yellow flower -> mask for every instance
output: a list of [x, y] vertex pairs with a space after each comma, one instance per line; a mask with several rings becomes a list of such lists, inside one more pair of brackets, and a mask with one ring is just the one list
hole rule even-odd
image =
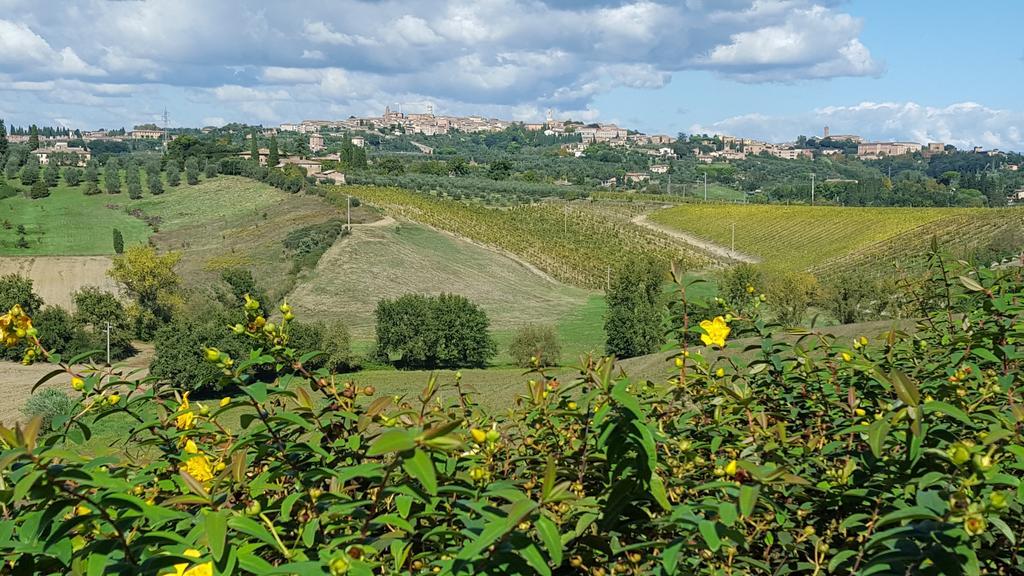
[[222, 407], [226, 406], [230, 403], [231, 399], [230, 397], [225, 397], [220, 400], [220, 401], [219, 405]]
[[185, 465], [185, 471], [196, 480], [200, 482], [205, 482], [211, 480], [214, 476], [212, 467], [208, 459], [205, 455], [196, 455], [188, 459]]
[[[213, 576], [213, 565], [212, 560], [204, 563], [195, 565], [191, 568], [188, 568], [189, 564], [185, 563], [175, 564], [174, 567], [175, 572], [173, 574], [176, 576]], [[185, 556], [192, 558], [199, 558], [202, 554], [197, 550], [193, 549], [189, 549], [184, 552]]]
[[730, 476], [735, 476], [738, 470], [738, 464], [736, 460], [731, 460], [724, 468], [725, 473]]
[[477, 428], [471, 428], [470, 432], [475, 442], [481, 444], [485, 442], [486, 438], [486, 433], [484, 430]]
[[184, 451], [189, 454], [199, 454], [200, 452], [196, 444], [192, 439], [188, 439], [185, 444]]
[[189, 392], [183, 393], [182, 401], [178, 409], [178, 415], [176, 418], [176, 427], [180, 430], [187, 430], [193, 428], [195, 425], [195, 415], [192, 411], [188, 399]]
[[725, 373], [725, 369], [721, 367], [717, 369], [715, 373], [717, 377], [722, 378], [720, 377], [724, 377]]
[[704, 344], [709, 346], [714, 345], [720, 347], [724, 347], [725, 341], [731, 330], [723, 317], [719, 316], [711, 320], [705, 320], [700, 323], [700, 328], [706, 333], [701, 335], [701, 339]]
[[852, 361], [852, 357], [849, 353], [845, 352], [844, 351], [841, 355], [843, 361], [846, 362], [850, 362]]
[[9, 348], [15, 346], [23, 338], [34, 333], [31, 318], [23, 312], [21, 306], [16, 304], [6, 314], [0, 315], [0, 343]]
[[965, 517], [964, 522], [964, 528], [968, 535], [975, 536], [984, 533], [986, 529], [986, 521], [983, 516], [976, 514], [972, 514]]

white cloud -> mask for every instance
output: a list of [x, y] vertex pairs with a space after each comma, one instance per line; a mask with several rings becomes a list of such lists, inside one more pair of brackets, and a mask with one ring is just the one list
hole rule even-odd
[[319, 50], [303, 50], [301, 57], [302, 59], [311, 60], [322, 60], [326, 57], [323, 52]]
[[304, 34], [306, 38], [313, 42], [327, 44], [347, 46], [372, 46], [378, 44], [373, 40], [360, 35], [352, 35], [334, 31], [330, 25], [321, 21], [308, 22], [308, 21], [304, 23]]
[[809, 9], [791, 11], [782, 23], [733, 34], [729, 43], [715, 46], [706, 57], [696, 58], [698, 63], [743, 81], [794, 80], [808, 78], [873, 75], [881, 72], [882, 66], [873, 59], [869, 51], [858, 39], [862, 23], [848, 14], [838, 14], [820, 6], [814, 6]]
[[54, 50], [46, 40], [25, 25], [7, 20], [0, 19], [0, 69], [8, 69], [37, 74], [41, 72], [48, 72], [59, 75], [84, 76], [99, 76], [104, 74], [103, 70], [90, 65], [80, 58], [71, 47], [65, 47], [60, 50]]
[[407, 14], [393, 21], [390, 25], [390, 29], [400, 38], [409, 44], [420, 45], [436, 44], [444, 40], [432, 29], [427, 21], [421, 18]]
[[830, 106], [791, 116], [777, 116], [754, 114], [731, 117], [711, 124], [690, 126], [690, 131], [696, 133], [714, 133], [746, 136], [779, 142], [792, 140], [799, 135], [820, 135], [824, 126], [829, 126], [832, 134], [856, 134], [870, 140], [941, 142], [963, 148], [978, 146], [1008, 150], [1024, 150], [1024, 112], [992, 108], [973, 102], [962, 102], [940, 107], [928, 106], [910, 102], [863, 102], [848, 106]]

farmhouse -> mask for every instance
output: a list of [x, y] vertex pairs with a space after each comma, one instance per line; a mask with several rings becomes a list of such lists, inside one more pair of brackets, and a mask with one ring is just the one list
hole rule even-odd
[[345, 174], [334, 170], [328, 170], [324, 172], [313, 175], [323, 181], [328, 181], [335, 184], [346, 184]]
[[321, 152], [324, 148], [324, 139], [322, 135], [318, 133], [314, 133], [309, 135], [309, 148], [311, 152], [316, 153]]
[[627, 172], [624, 176], [624, 181], [628, 183], [641, 183], [649, 180], [649, 175], [645, 173], [641, 172]]
[[133, 130], [129, 133], [129, 137], [134, 140], [157, 140], [161, 139], [164, 133], [160, 130], [144, 129], [137, 130]]
[[41, 147], [31, 152], [38, 157], [40, 165], [48, 165], [51, 161], [58, 165], [62, 165], [85, 166], [91, 158], [91, 154], [87, 149], [78, 147], [70, 147], [67, 142], [55, 142], [52, 147]]
[[[258, 160], [260, 166], [267, 166], [268, 162], [269, 154], [269, 148], [258, 148]], [[238, 154], [238, 156], [247, 160], [251, 160], [251, 152], [247, 151]]]
[[670, 167], [664, 164], [657, 164], [650, 167], [650, 172], [658, 174], [664, 174], [668, 172]]
[[288, 156], [290, 157], [283, 158], [277, 166], [278, 168], [282, 168], [288, 165], [293, 165], [298, 166], [304, 169], [308, 175], [320, 174], [322, 167], [319, 161], [305, 159], [297, 156]]

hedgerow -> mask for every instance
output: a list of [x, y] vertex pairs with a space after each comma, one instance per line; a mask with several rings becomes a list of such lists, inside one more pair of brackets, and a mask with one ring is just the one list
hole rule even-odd
[[[927, 283], [903, 288], [925, 305], [915, 333], [894, 330], [844, 343], [820, 331], [797, 331], [783, 338], [749, 306], [729, 313], [762, 335], [741, 353], [721, 353], [737, 346], [726, 318], [689, 317], [685, 284], [679, 290], [680, 331], [699, 336], [699, 346], [682, 337], [674, 375], [659, 383], [629, 380], [610, 359], [587, 359], [574, 380], [557, 380], [542, 368], [531, 373], [519, 399], [498, 418], [477, 405], [470, 387], [458, 378], [448, 387], [431, 378], [418, 396], [392, 397], [307, 366], [312, 354], [299, 355], [289, 347], [289, 320], [274, 325], [252, 306], [241, 329], [253, 352], [236, 356], [207, 348], [206, 358], [241, 394], [204, 404], [153, 378], [133, 382], [114, 370], [84, 369], [38, 347], [29, 317], [16, 308], [0, 319], [0, 339], [13, 346], [28, 340], [26, 359], [47, 358], [58, 366], [46, 379], [68, 380], [79, 401], [74, 417], [54, 419], [55, 434], [42, 435], [38, 418], [16, 429], [1, 428], [0, 553], [12, 573], [343, 574], [1012, 574], [1024, 571], [1021, 473], [1024, 467], [1021, 384], [1024, 289], [1020, 270], [958, 270], [933, 257], [934, 275]], [[86, 457], [78, 447], [100, 420], [120, 413], [137, 422], [125, 442], [144, 448], [145, 457]], [[276, 365], [272, 376], [251, 368]], [[233, 411], [241, 425], [228, 426]]]

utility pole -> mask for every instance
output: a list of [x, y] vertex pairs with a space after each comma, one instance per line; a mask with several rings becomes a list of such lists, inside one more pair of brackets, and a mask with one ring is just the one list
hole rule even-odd
[[704, 201], [706, 202], [708, 198], [707, 199], [708, 194], [707, 173], [705, 170], [704, 175]]
[[667, 193], [670, 197], [671, 193], [671, 174], [669, 174], [668, 179], [668, 188]]
[[347, 195], [347, 226], [350, 230], [351, 226], [351, 195]]
[[111, 364], [110, 339], [111, 329], [111, 325], [109, 321], [106, 324], [106, 363], [109, 367]]
[[812, 207], [814, 205], [815, 195], [815, 174], [813, 173], [809, 176], [811, 176], [811, 203]]

